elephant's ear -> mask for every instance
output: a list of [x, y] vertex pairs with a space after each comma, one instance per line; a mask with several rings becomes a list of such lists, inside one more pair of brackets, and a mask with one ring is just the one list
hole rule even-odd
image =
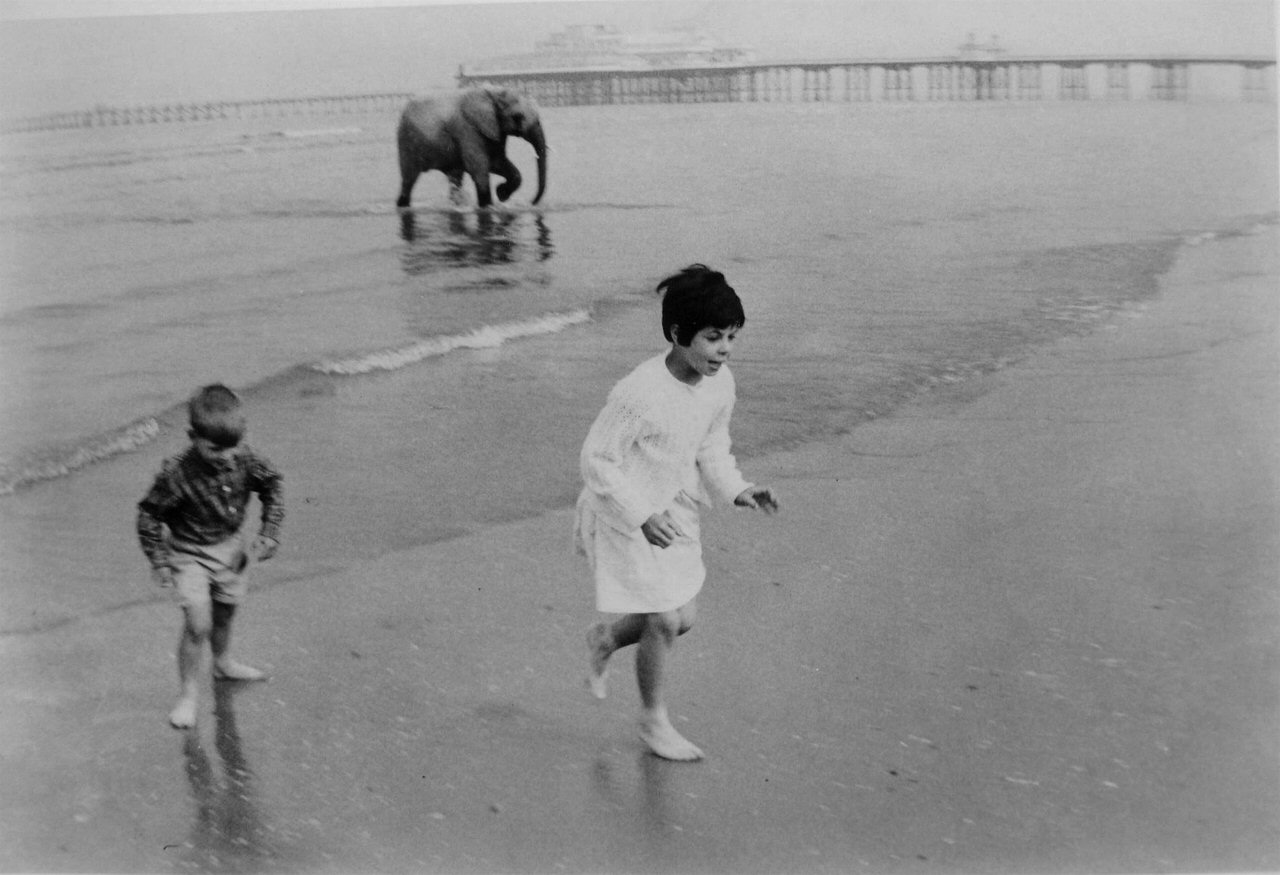
[[502, 136], [494, 98], [488, 89], [481, 88], [468, 91], [461, 99], [461, 113], [487, 140], [498, 141]]

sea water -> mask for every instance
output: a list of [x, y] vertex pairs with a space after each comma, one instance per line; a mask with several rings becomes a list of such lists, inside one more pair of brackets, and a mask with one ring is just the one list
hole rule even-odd
[[732, 434], [741, 464], [775, 449], [832, 437], [930, 390], [1008, 366], [1037, 345], [1141, 310], [1180, 247], [1276, 222], [1275, 108], [1253, 104], [1089, 103], [976, 105], [722, 104], [555, 108], [542, 112], [550, 148], [548, 193], [535, 208], [533, 150], [517, 139], [507, 145], [526, 182], [508, 205], [485, 212], [451, 205], [439, 173], [420, 179], [410, 212], [396, 210], [395, 113], [204, 122], [7, 135], [0, 144], [0, 530], [8, 565], [0, 587], [3, 632], [42, 629], [152, 597], [132, 527], [135, 507], [162, 459], [185, 446], [184, 399], [202, 383], [227, 382], [247, 399], [251, 442], [285, 473], [289, 508], [284, 551], [260, 576], [266, 584], [290, 584], [349, 562], [569, 505], [578, 487], [577, 457], [582, 438], [612, 383], [663, 346], [655, 284], [692, 261], [721, 269], [743, 298], [748, 319], [732, 363], [740, 387]]

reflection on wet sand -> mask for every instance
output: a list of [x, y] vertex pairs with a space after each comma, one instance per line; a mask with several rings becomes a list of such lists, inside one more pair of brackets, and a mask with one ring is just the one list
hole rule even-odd
[[604, 824], [605, 834], [612, 838], [615, 859], [629, 861], [628, 867], [653, 872], [674, 871], [679, 857], [671, 841], [683, 831], [682, 814], [674, 800], [670, 785], [673, 771], [691, 768], [688, 764], [668, 762], [645, 751], [636, 756], [634, 773], [609, 753], [601, 752], [594, 761], [591, 773], [599, 811], [604, 812], [608, 823]]
[[244, 756], [233, 707], [233, 699], [244, 685], [236, 683], [216, 683], [214, 687], [214, 746], [222, 766], [221, 781], [201, 740], [198, 726], [187, 731], [183, 738], [185, 769], [195, 805], [195, 820], [181, 856], [182, 868], [196, 868], [202, 871], [252, 871], [268, 866], [276, 855], [267, 841], [267, 833], [257, 806], [252, 772]]
[[672, 768], [689, 768], [688, 764], [677, 764], [662, 759], [646, 751], [638, 756], [638, 762], [641, 779], [641, 813], [645, 832], [651, 841], [660, 843], [678, 819], [671, 803], [668, 782]]
[[423, 213], [402, 209], [400, 236], [410, 246], [402, 253], [402, 267], [406, 274], [414, 276], [446, 268], [504, 265], [525, 261], [542, 262], [549, 260], [554, 251], [550, 230], [542, 213], [522, 213], [488, 210], [467, 211], [447, 210]]

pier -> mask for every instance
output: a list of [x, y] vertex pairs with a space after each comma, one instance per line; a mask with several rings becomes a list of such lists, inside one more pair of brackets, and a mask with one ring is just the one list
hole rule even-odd
[[128, 107], [97, 107], [87, 110], [65, 112], [7, 121], [0, 126], [0, 133], [16, 133], [68, 129], [269, 118], [362, 114], [380, 112], [397, 113], [414, 94], [405, 92], [332, 96], [321, 96], [235, 101], [216, 101], [162, 104]]
[[1023, 57], [1003, 55], [997, 58], [971, 59], [949, 58], [767, 61], [644, 69], [575, 69], [458, 71], [458, 85], [490, 84], [524, 92], [545, 107], [649, 103], [772, 102], [915, 103], [921, 102], [1095, 100], [1234, 101], [1274, 103], [1276, 99], [1276, 58], [1259, 57]]
[[[958, 58], [758, 61], [635, 69], [597, 68], [458, 71], [458, 87], [484, 84], [511, 88], [531, 96], [544, 107], [663, 103], [751, 102], [915, 103], [1004, 101], [1008, 102], [1153, 100], [1183, 102], [1240, 101], [1274, 106], [1277, 100], [1275, 57], [1021, 57], [1002, 55], [996, 58], [962, 59]], [[397, 112], [413, 96], [412, 92], [160, 104], [131, 107], [102, 107], [3, 121], [0, 133], [17, 133], [65, 129], [266, 118]]]

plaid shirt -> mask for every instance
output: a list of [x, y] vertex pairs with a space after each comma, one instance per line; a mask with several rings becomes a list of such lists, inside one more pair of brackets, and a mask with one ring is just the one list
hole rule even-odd
[[223, 542], [242, 529], [251, 493], [258, 494], [262, 506], [260, 535], [277, 540], [284, 515], [282, 478], [268, 460], [243, 445], [232, 458], [228, 471], [221, 471], [204, 461], [193, 447], [165, 461], [149, 492], [138, 504], [137, 531], [142, 549], [154, 568], [170, 565], [170, 538], [205, 545]]

